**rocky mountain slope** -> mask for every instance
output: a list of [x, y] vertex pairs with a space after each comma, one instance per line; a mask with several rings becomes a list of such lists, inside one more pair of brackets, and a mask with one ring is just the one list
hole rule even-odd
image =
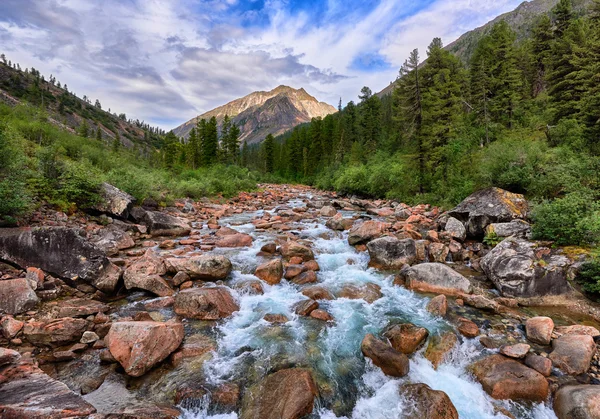
[[97, 129], [100, 129], [102, 139], [109, 144], [113, 142], [118, 132], [120, 141], [125, 147], [139, 146], [143, 148], [157, 144], [159, 131], [140, 121], [128, 120], [124, 114], [120, 116], [106, 111], [66, 90], [67, 85], [61, 87], [59, 83], [52, 83], [46, 80], [43, 76], [33, 69], [29, 71], [16, 69], [0, 61], [0, 102], [10, 106], [25, 104], [43, 107], [52, 123], [71, 132], [77, 132], [83, 123], [87, 125], [90, 137], [95, 137]]
[[[530, 34], [538, 18], [544, 14], [550, 14], [552, 9], [556, 6], [559, 0], [534, 0], [522, 2], [515, 10], [499, 16], [484, 25], [464, 34], [455, 41], [447, 45], [446, 49], [459, 57], [464, 63], [468, 63], [472, 55], [477, 44], [482, 37], [489, 33], [494, 25], [501, 21], [506, 21], [516, 33], [518, 41], [527, 38]], [[580, 14], [584, 14], [594, 0], [573, 0], [573, 6], [576, 13]], [[376, 95], [381, 97], [390, 94], [393, 90], [395, 84], [391, 83]]]
[[194, 118], [173, 130], [177, 136], [187, 138], [192, 128], [196, 126], [197, 122], [202, 119], [209, 119], [214, 116], [220, 125], [226, 115], [232, 118], [234, 123], [240, 128], [241, 132], [240, 142], [245, 141], [249, 144], [261, 142], [267, 134], [279, 135], [299, 124], [308, 122], [315, 117], [323, 117], [337, 111], [334, 107], [318, 100], [306, 92], [303, 88], [297, 89], [282, 85], [268, 92], [263, 91], [255, 92], [205, 113]]

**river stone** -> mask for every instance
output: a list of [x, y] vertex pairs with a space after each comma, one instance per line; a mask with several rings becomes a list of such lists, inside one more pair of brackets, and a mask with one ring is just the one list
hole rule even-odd
[[459, 332], [464, 336], [469, 338], [473, 338], [478, 336], [480, 332], [478, 326], [472, 321], [462, 317], [457, 318], [458, 325], [457, 326]]
[[184, 317], [202, 320], [216, 320], [228, 317], [239, 310], [239, 305], [236, 303], [227, 287], [221, 286], [217, 287], [190, 288], [179, 292], [175, 297], [174, 309], [175, 313]]
[[217, 247], [234, 248], [243, 247], [247, 247], [252, 246], [253, 240], [251, 236], [247, 234], [241, 233], [237, 233], [230, 235], [226, 235], [217, 240], [215, 244]]
[[327, 289], [323, 287], [319, 286], [310, 286], [302, 290], [302, 294], [309, 298], [313, 300], [332, 300], [335, 298], [331, 292]]
[[295, 241], [289, 241], [280, 246], [280, 252], [285, 259], [291, 259], [295, 257], [299, 257], [305, 262], [314, 259], [314, 254], [312, 250], [306, 246], [299, 243]]
[[559, 419], [595, 419], [600, 418], [600, 386], [596, 385], [567, 385], [559, 389], [555, 395], [554, 406], [554, 411]]
[[554, 334], [555, 332], [558, 336], [567, 335], [588, 335], [594, 337], [600, 337], [600, 331], [593, 326], [579, 325], [572, 325], [570, 326], [559, 326], [554, 329]]
[[4, 313], [13, 315], [22, 313], [32, 309], [37, 306], [40, 301], [35, 292], [31, 287], [30, 282], [25, 278], [17, 278], [19, 279], [5, 280], [0, 280], [0, 313]]
[[54, 309], [57, 318], [72, 317], [85, 317], [99, 313], [106, 313], [111, 308], [107, 305], [95, 300], [79, 298], [61, 300]]
[[542, 256], [542, 262], [536, 254], [536, 244], [525, 240], [510, 237], [504, 240], [480, 260], [480, 265], [484, 272], [503, 296], [514, 297], [535, 297], [568, 293], [572, 291], [567, 279], [567, 275], [570, 262], [566, 256], [549, 254]]
[[499, 352], [504, 355], [510, 358], [520, 359], [525, 358], [531, 348], [529, 344], [520, 343], [519, 344], [509, 345], [504, 345], [500, 348]]
[[468, 237], [481, 238], [485, 234], [485, 229], [489, 224], [494, 223], [509, 222], [515, 219], [526, 219], [530, 210], [527, 202], [523, 195], [513, 193], [494, 187], [474, 192], [457, 206], [447, 214], [465, 223]]
[[9, 315], [4, 315], [0, 321], [0, 330], [2, 331], [2, 335], [7, 339], [11, 339], [15, 337], [22, 329], [24, 325], [24, 322], [15, 319]]
[[462, 222], [453, 217], [449, 217], [446, 223], [445, 230], [451, 237], [461, 242], [465, 240], [466, 236], [466, 229]]
[[243, 398], [240, 419], [300, 419], [312, 413], [314, 402], [318, 392], [310, 371], [306, 369], [294, 368], [278, 371], [268, 376], [259, 383], [248, 390]]
[[354, 221], [349, 218], [344, 218], [342, 214], [338, 213], [326, 222], [326, 227], [327, 227], [333, 230], [339, 231], [343, 231], [351, 229], [353, 225]]
[[445, 392], [431, 389], [428, 385], [420, 383], [415, 384], [404, 384], [399, 389], [400, 396], [408, 401], [407, 402], [402, 412], [402, 417], [407, 418], [440, 419], [459, 419], [458, 412], [448, 396]]
[[1, 367], [5, 365], [17, 363], [20, 359], [21, 357], [20, 353], [14, 350], [6, 348], [1, 348], [0, 346], [0, 367]]
[[118, 228], [112, 228], [108, 227], [101, 230], [98, 236], [93, 239], [92, 243], [110, 256], [118, 255], [119, 251], [135, 247], [135, 242], [129, 233]]
[[188, 222], [183, 219], [164, 213], [156, 211], [145, 211], [141, 220], [138, 221], [147, 226], [149, 233], [154, 236], [185, 236], [192, 232]]
[[135, 321], [113, 322], [108, 334], [105, 339], [105, 343], [113, 356], [123, 367], [128, 375], [138, 377], [142, 375], [167, 357], [180, 346], [184, 336], [183, 324], [173, 322]]
[[423, 263], [407, 268], [400, 273], [405, 279], [407, 288], [424, 292], [438, 293], [450, 295], [456, 295], [464, 293], [470, 293], [472, 288], [471, 284], [468, 279], [448, 266], [441, 263]]
[[534, 369], [546, 377], [550, 377], [552, 370], [552, 361], [545, 357], [539, 355], [531, 354], [531, 353], [526, 356], [525, 360], [525, 364], [529, 367]]
[[320, 210], [319, 212], [321, 216], [326, 217], [333, 217], [337, 214], [337, 210], [334, 207], [330, 206], [323, 206]]
[[41, 228], [13, 229], [0, 229], [0, 259], [20, 266], [24, 268], [32, 266], [39, 268], [55, 276], [72, 281], [83, 281], [92, 285], [103, 292], [113, 292], [121, 274], [120, 269], [107, 258], [104, 252], [80, 235], [77, 230], [64, 227], [39, 227]]
[[0, 416], [8, 419], [15, 418], [45, 418], [49, 419], [60, 418], [85, 418], [97, 411], [94, 407], [72, 391], [64, 384], [51, 378], [35, 366], [28, 364], [6, 366], [0, 369], [0, 410]]
[[499, 237], [504, 238], [513, 236], [514, 237], [524, 238], [528, 236], [531, 231], [531, 225], [523, 220], [515, 220], [508, 223], [493, 223], [489, 225], [486, 229], [486, 234], [494, 234]]
[[164, 275], [167, 271], [165, 261], [151, 249], [146, 252], [144, 256], [131, 264], [125, 271], [123, 277], [125, 286], [128, 290], [133, 288], [146, 290], [162, 297], [173, 295], [173, 291], [166, 281], [159, 275]]
[[416, 262], [417, 251], [414, 239], [408, 239], [400, 240], [395, 237], [388, 236], [379, 238], [371, 241], [366, 245], [370, 256], [370, 261], [369, 265], [379, 269], [400, 269], [406, 264], [410, 265]]
[[275, 285], [281, 282], [283, 275], [283, 267], [282, 263], [280, 259], [273, 259], [275, 260], [268, 261], [258, 266], [255, 272], [255, 276], [266, 282], [271, 285]]
[[375, 239], [380, 237], [386, 229], [386, 224], [382, 222], [370, 220], [359, 224], [356, 224], [350, 229], [348, 237], [348, 241], [350, 245], [354, 245], [365, 244]]
[[507, 399], [517, 401], [526, 401], [541, 402], [545, 401], [548, 395], [549, 388], [548, 383], [543, 375], [519, 362], [505, 357], [501, 355], [496, 354], [487, 357], [477, 362], [471, 366], [471, 370], [486, 392], [492, 397], [496, 399]]
[[447, 297], [442, 294], [431, 299], [427, 305], [426, 309], [431, 313], [438, 316], [445, 316], [447, 312]]
[[452, 332], [448, 331], [440, 335], [433, 336], [429, 341], [429, 343], [424, 355], [426, 359], [430, 361], [436, 370], [446, 359], [447, 355], [451, 352], [458, 343], [458, 337]]
[[400, 352], [408, 355], [414, 353], [426, 340], [429, 334], [428, 330], [410, 323], [401, 324], [393, 325], [386, 330], [382, 335], [389, 340], [393, 348]]
[[367, 334], [361, 344], [361, 350], [364, 356], [370, 358], [374, 365], [378, 366], [385, 374], [394, 377], [402, 377], [408, 374], [409, 370], [409, 361], [405, 354], [398, 351], [386, 343], [376, 338], [371, 334]]
[[291, 281], [292, 282], [298, 285], [304, 285], [309, 284], [316, 283], [318, 280], [316, 272], [309, 270], [308, 270], [294, 277]]
[[593, 337], [586, 335], [564, 335], [559, 338], [552, 341], [553, 350], [550, 354], [549, 357], [555, 367], [561, 370], [564, 374], [577, 375], [587, 372], [596, 350], [596, 346]]
[[100, 198], [97, 203], [92, 206], [88, 209], [86, 211], [94, 213], [103, 213], [117, 218], [128, 219], [129, 213], [135, 202], [135, 198], [132, 196], [110, 184], [105, 182], [101, 184], [99, 196], [100, 194]]
[[358, 299], [362, 299], [369, 303], [372, 303], [382, 297], [381, 288], [379, 285], [372, 283], [367, 283], [365, 284], [356, 285], [352, 284], [347, 284], [342, 287], [338, 293], [338, 298]]
[[23, 330], [24, 337], [31, 343], [35, 345], [46, 346], [59, 346], [74, 342], [79, 342], [88, 325], [87, 319], [66, 318], [47, 320], [33, 321], [25, 323]]
[[309, 300], [303, 300], [295, 304], [292, 308], [295, 313], [301, 316], [308, 316], [315, 310], [319, 308], [319, 303], [313, 300], [307, 299]]
[[543, 345], [549, 345], [551, 341], [552, 335], [554, 328], [554, 323], [552, 319], [548, 317], [539, 316], [528, 319], [525, 324], [526, 330], [527, 339], [534, 343], [537, 343]]
[[167, 270], [173, 273], [181, 272], [182, 271], [189, 275], [191, 279], [198, 279], [212, 281], [226, 278], [232, 270], [232, 266], [231, 262], [227, 257], [220, 255], [201, 255], [188, 258], [170, 258], [166, 260]]

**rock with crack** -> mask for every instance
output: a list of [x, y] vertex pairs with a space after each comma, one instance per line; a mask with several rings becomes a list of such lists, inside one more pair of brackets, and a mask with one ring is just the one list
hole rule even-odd
[[103, 182], [100, 187], [100, 199], [92, 206], [86, 210], [92, 213], [103, 213], [117, 218], [128, 219], [129, 213], [135, 202], [135, 198], [123, 191], [110, 184]]

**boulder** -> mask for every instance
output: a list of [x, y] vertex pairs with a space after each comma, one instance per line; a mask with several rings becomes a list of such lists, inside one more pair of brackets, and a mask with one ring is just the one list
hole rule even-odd
[[5, 280], [0, 280], [0, 313], [4, 313], [13, 315], [22, 313], [32, 309], [37, 306], [40, 301], [28, 280], [24, 278], [17, 278], [19, 279]]
[[314, 259], [314, 254], [312, 250], [306, 246], [299, 243], [295, 241], [289, 241], [280, 246], [280, 251], [283, 257], [288, 260], [297, 257], [301, 258], [304, 262]]
[[0, 330], [2, 331], [2, 335], [7, 339], [11, 339], [15, 337], [22, 329], [24, 325], [24, 322], [15, 319], [11, 316], [7, 315], [2, 317], [0, 321]]
[[428, 385], [420, 383], [415, 384], [404, 384], [399, 389], [400, 396], [407, 401], [402, 413], [404, 418], [442, 419], [459, 419], [458, 412], [448, 396], [445, 392], [431, 389]]
[[431, 299], [427, 305], [426, 309], [431, 313], [438, 316], [445, 316], [447, 312], [447, 299], [445, 295], [441, 294]]
[[166, 281], [160, 275], [166, 274], [167, 270], [164, 260], [152, 250], [148, 250], [143, 257], [132, 263], [125, 271], [123, 275], [125, 287], [128, 289], [139, 289], [146, 290], [162, 297], [173, 295], [173, 291]]
[[410, 323], [401, 324], [393, 325], [386, 330], [382, 335], [389, 340], [393, 348], [400, 352], [408, 355], [414, 353], [426, 340], [429, 334], [428, 330]]
[[113, 323], [105, 339], [105, 343], [113, 356], [123, 367], [128, 375], [138, 377], [142, 375], [167, 357], [180, 346], [184, 336], [183, 324], [173, 322], [131, 321]]
[[55, 309], [54, 308], [57, 318], [72, 317], [85, 317], [99, 313], [105, 313], [111, 308], [107, 305], [96, 300], [77, 298], [67, 299], [59, 301]]
[[486, 229], [486, 234], [494, 234], [498, 237], [504, 238], [509, 237], [525, 238], [530, 235], [531, 229], [531, 225], [523, 220], [515, 220], [508, 223], [493, 223], [489, 225]]
[[519, 362], [505, 357], [501, 355], [496, 354], [487, 357], [477, 362], [471, 366], [471, 370], [486, 392], [492, 397], [496, 399], [507, 399], [515, 401], [521, 401], [544, 402], [548, 396], [549, 392], [549, 387], [546, 379], [543, 375]]
[[117, 218], [128, 219], [129, 213], [135, 202], [135, 198], [123, 191], [105, 182], [101, 184], [100, 191], [100, 200], [87, 210], [90, 212], [95, 213], [103, 213]]
[[450, 251], [449, 247], [442, 243], [435, 242], [428, 245], [428, 257], [430, 262], [434, 262], [443, 263], [447, 261], [448, 255]]
[[534, 317], [527, 320], [525, 325], [527, 338], [531, 342], [543, 345], [549, 345], [551, 341], [552, 335], [554, 328], [554, 323], [552, 319], [548, 317], [538, 316], [539, 317]]
[[264, 293], [262, 282], [259, 280], [248, 279], [237, 283], [233, 286], [237, 291], [244, 294], [253, 295], [263, 295]]
[[129, 233], [117, 228], [104, 228], [100, 233], [92, 242], [96, 246], [106, 253], [107, 255], [112, 256], [117, 255], [119, 251], [131, 248], [135, 246], [135, 242]]
[[158, 211], [145, 211], [140, 222], [146, 225], [150, 234], [154, 236], [186, 236], [192, 231], [187, 221]]
[[310, 314], [310, 317], [318, 320], [325, 321], [332, 321], [334, 320], [333, 316], [326, 311], [321, 309], [315, 309], [317, 310], [313, 310]]
[[512, 193], [495, 187], [491, 187], [474, 193], [461, 202], [458, 206], [451, 210], [448, 214], [462, 222], [466, 225], [467, 235], [476, 238], [481, 238], [485, 233], [485, 229], [489, 224], [494, 223], [510, 222], [515, 219], [526, 219], [529, 212], [529, 207], [527, 202], [523, 195]]
[[327, 289], [323, 287], [319, 286], [310, 286], [302, 290], [302, 294], [309, 298], [313, 300], [332, 300], [335, 298], [331, 292]]
[[348, 284], [344, 285], [340, 290], [337, 295], [339, 298], [358, 299], [362, 299], [369, 303], [372, 303], [382, 297], [381, 288], [379, 285], [372, 283], [367, 283], [359, 285]]
[[406, 355], [396, 350], [386, 343], [376, 338], [371, 334], [367, 334], [361, 344], [361, 350], [364, 356], [370, 358], [376, 366], [377, 366], [387, 375], [394, 377], [402, 377], [408, 374], [409, 370], [409, 361]]
[[41, 418], [45, 419], [64, 418], [86, 418], [96, 412], [95, 408], [80, 396], [72, 391], [64, 384], [51, 378], [38, 368], [30, 364], [9, 365], [0, 369], [0, 416], [8, 419], [15, 418]]
[[553, 350], [550, 354], [549, 357], [555, 367], [561, 370], [563, 373], [571, 375], [579, 375], [587, 372], [596, 350], [596, 346], [593, 337], [586, 335], [564, 335], [559, 338], [552, 341], [552, 346]]
[[0, 367], [10, 364], [14, 364], [18, 362], [21, 358], [21, 357], [20, 353], [14, 350], [6, 348], [1, 348], [0, 346]]
[[319, 308], [319, 303], [313, 300], [307, 299], [309, 300], [303, 300], [294, 304], [293, 308], [292, 308], [295, 313], [301, 316], [308, 316], [315, 310]]
[[342, 214], [338, 213], [326, 222], [326, 227], [327, 227], [333, 230], [339, 231], [343, 231], [351, 229], [354, 222], [351, 218], [344, 218]]
[[240, 419], [300, 419], [312, 413], [315, 399], [318, 393], [316, 385], [309, 370], [297, 368], [291, 368], [278, 371], [268, 376], [247, 391], [243, 398]]
[[232, 269], [231, 261], [227, 257], [220, 255], [201, 255], [188, 258], [170, 258], [166, 260], [167, 270], [172, 273], [176, 273], [182, 271], [189, 275], [191, 279], [197, 279], [213, 281], [217, 280], [224, 279], [228, 276]]
[[312, 271], [306, 271], [296, 276], [292, 279], [292, 282], [299, 285], [303, 285], [307, 284], [316, 283], [318, 280], [316, 272]]
[[546, 252], [542, 255], [536, 254], [537, 244], [522, 239], [512, 238], [507, 238], [498, 245], [480, 260], [480, 266], [488, 277], [503, 296], [514, 297], [535, 297], [551, 295], [559, 295], [573, 291], [567, 280], [567, 274], [570, 262], [567, 257]]
[[74, 318], [60, 318], [62, 319], [49, 320], [31, 321], [25, 324], [23, 330], [24, 337], [31, 343], [35, 345], [54, 346], [59, 346], [74, 342], [79, 342], [88, 325], [87, 320]]
[[405, 279], [407, 288], [424, 292], [438, 293], [449, 295], [458, 295], [464, 293], [470, 293], [472, 289], [471, 284], [468, 279], [448, 266], [441, 263], [423, 263], [411, 267], [402, 271], [401, 274]]
[[594, 337], [600, 337], [600, 331], [593, 326], [579, 325], [572, 325], [570, 326], [561, 326], [555, 327], [554, 332], [558, 336], [574, 334], [572, 335], [588, 335]]
[[282, 263], [280, 259], [274, 259], [258, 266], [255, 272], [255, 276], [266, 282], [271, 285], [274, 285], [280, 283], [283, 276], [283, 267]]
[[600, 386], [596, 385], [567, 385], [559, 389], [556, 394], [554, 401], [554, 411], [559, 419], [595, 419], [600, 418]]
[[286, 269], [284, 277], [289, 280], [294, 278], [304, 272], [308, 270], [308, 269], [305, 265], [295, 264], [291, 264], [286, 267]]
[[120, 269], [109, 260], [104, 252], [80, 235], [77, 230], [64, 227], [43, 227], [39, 228], [15, 229], [0, 229], [0, 259], [24, 267], [34, 266], [63, 279], [74, 281], [83, 281], [92, 285], [103, 292], [110, 292], [114, 291], [121, 273]]
[[382, 236], [386, 228], [386, 224], [382, 222], [369, 220], [359, 224], [356, 224], [350, 229], [348, 237], [348, 241], [350, 245], [354, 245], [365, 244], [373, 240]]
[[499, 352], [504, 355], [510, 358], [520, 359], [525, 358], [531, 348], [530, 345], [522, 343], [511, 345], [504, 345], [500, 348]]
[[430, 361], [436, 370], [446, 359], [447, 355], [451, 352], [458, 343], [458, 337], [452, 332], [448, 331], [440, 335], [433, 336], [429, 341], [429, 343], [425, 353], [425, 358]]
[[379, 269], [400, 269], [406, 264], [411, 265], [416, 262], [417, 252], [414, 239], [408, 239], [400, 240], [395, 237], [388, 236], [379, 238], [371, 241], [366, 245], [370, 256], [370, 265]]
[[220, 286], [218, 287], [191, 288], [179, 292], [175, 297], [174, 311], [179, 315], [188, 318], [203, 320], [215, 320], [225, 318], [230, 316], [240, 309], [227, 287]]
[[445, 231], [453, 238], [461, 242], [465, 240], [467, 232], [465, 227], [463, 223], [453, 217], [449, 217], [446, 222]]
[[241, 247], [247, 247], [252, 246], [253, 240], [251, 236], [247, 234], [241, 233], [235, 233], [237, 234], [227, 235], [222, 237], [214, 243], [218, 247], [234, 248]]
[[323, 206], [320, 210], [319, 212], [321, 216], [326, 217], [332, 217], [336, 215], [337, 214], [337, 210], [334, 207], [330, 206]]
[[546, 377], [550, 377], [552, 370], [552, 361], [545, 357], [539, 355], [531, 354], [531, 353], [526, 356], [525, 361], [525, 365], [537, 371], [541, 374]]
[[473, 338], [478, 336], [480, 332], [478, 326], [472, 321], [462, 317], [457, 318], [458, 325], [457, 326], [459, 332], [464, 336], [469, 338]]

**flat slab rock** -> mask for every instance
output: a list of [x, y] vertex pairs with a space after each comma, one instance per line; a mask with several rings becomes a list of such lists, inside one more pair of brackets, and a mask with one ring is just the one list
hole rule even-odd
[[405, 279], [407, 288], [425, 292], [437, 293], [450, 295], [467, 294], [471, 292], [472, 288], [470, 281], [462, 275], [446, 265], [441, 263], [422, 263], [403, 270], [401, 274]]
[[72, 391], [64, 384], [51, 378], [38, 368], [30, 364], [10, 365], [0, 369], [0, 418], [46, 418], [50, 419], [62, 418], [87, 417], [97, 411], [94, 407]]

